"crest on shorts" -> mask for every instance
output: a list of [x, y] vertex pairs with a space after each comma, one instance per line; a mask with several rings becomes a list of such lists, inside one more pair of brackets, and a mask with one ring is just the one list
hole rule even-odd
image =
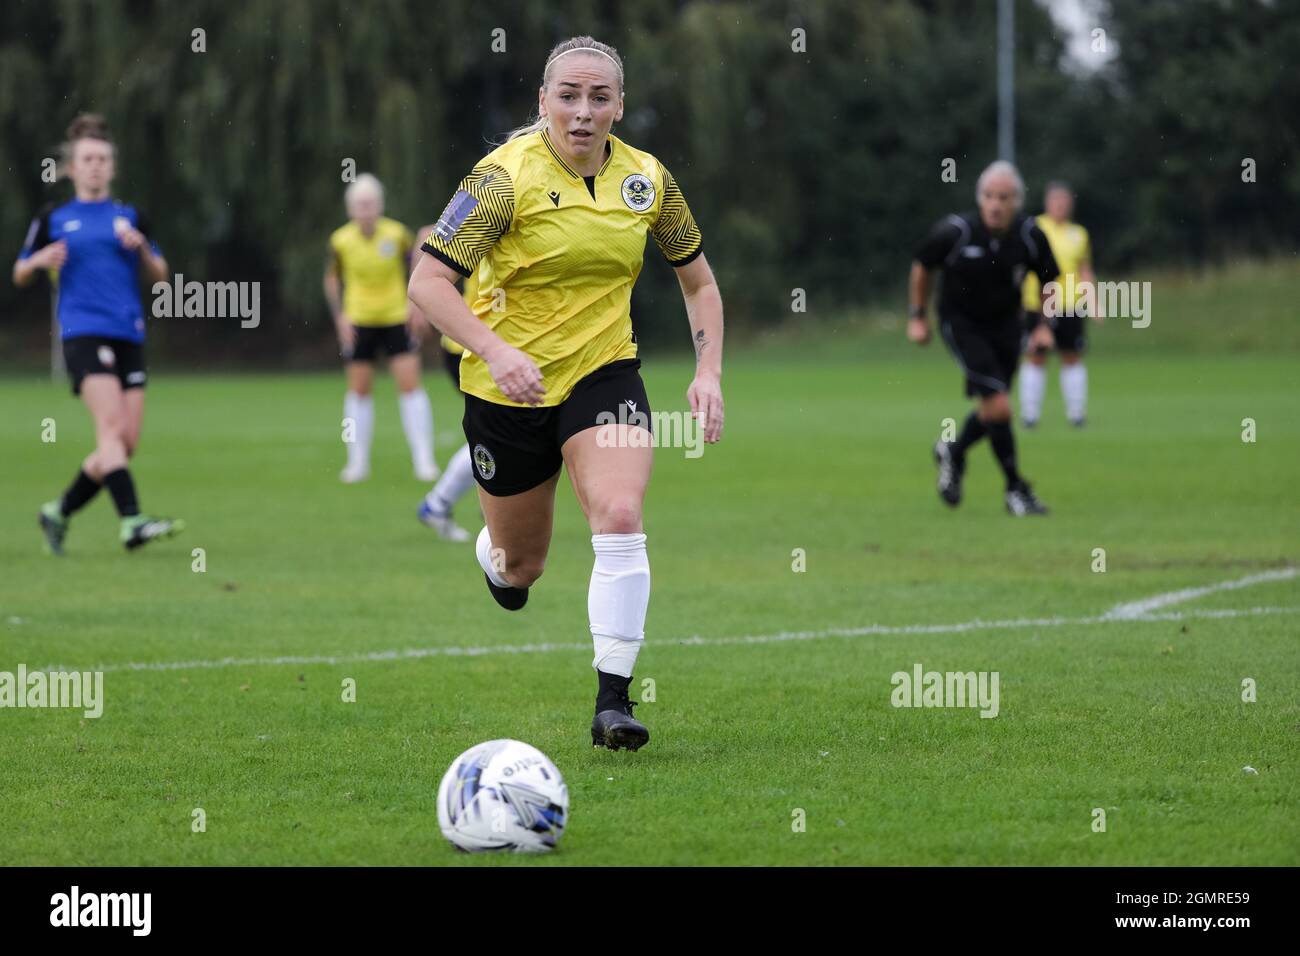
[[112, 368], [115, 364], [115, 353], [108, 345], [101, 345], [97, 351], [97, 356], [100, 364], [108, 368]]
[[481, 478], [486, 481], [491, 479], [494, 475], [496, 470], [495, 460], [490, 451], [483, 444], [476, 444], [473, 450], [473, 460]]
[[649, 178], [639, 173], [634, 173], [624, 179], [621, 189], [625, 204], [631, 209], [638, 212], [644, 211], [650, 207], [655, 198], [655, 187]]

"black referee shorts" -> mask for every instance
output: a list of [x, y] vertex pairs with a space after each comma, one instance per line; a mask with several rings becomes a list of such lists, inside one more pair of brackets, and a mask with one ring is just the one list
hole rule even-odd
[[1014, 376], [1019, 364], [1022, 348], [1022, 327], [1019, 310], [1006, 319], [992, 323], [979, 323], [959, 314], [941, 314], [939, 328], [946, 344], [965, 373], [965, 394], [969, 397], [977, 396], [985, 397], [1001, 393], [1009, 393]]
[[603, 412], [614, 416], [614, 421], [623, 421], [642, 411], [645, 417], [632, 420], [645, 422], [646, 431], [650, 430], [650, 407], [640, 372], [640, 359], [624, 359], [605, 365], [580, 380], [562, 404], [547, 407], [523, 408], [494, 403], [466, 393], [463, 428], [472, 452], [475, 478], [480, 486], [491, 495], [501, 497], [523, 493], [547, 481], [558, 472], [563, 462], [561, 450], [565, 442], [578, 432], [604, 423], [598, 420]]
[[355, 333], [355, 340], [351, 351], [343, 354], [345, 361], [358, 361], [373, 362], [377, 356], [377, 352], [381, 349], [390, 357], [417, 350], [417, 345], [411, 337], [405, 322], [386, 326], [353, 326]]

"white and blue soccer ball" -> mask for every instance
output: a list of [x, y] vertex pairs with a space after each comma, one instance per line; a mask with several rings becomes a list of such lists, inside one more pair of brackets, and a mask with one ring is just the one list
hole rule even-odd
[[468, 852], [498, 851], [545, 852], [554, 848], [563, 834], [568, 814], [568, 790], [560, 773], [552, 761], [536, 748], [517, 740], [503, 739], [481, 743], [458, 756], [443, 776], [437, 796], [437, 811], [441, 832], [457, 849]]

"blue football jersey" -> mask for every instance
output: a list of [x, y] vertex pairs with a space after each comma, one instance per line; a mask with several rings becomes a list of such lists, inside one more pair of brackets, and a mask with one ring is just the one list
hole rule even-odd
[[132, 226], [146, 235], [156, 255], [162, 255], [140, 213], [132, 206], [110, 198], [87, 202], [75, 199], [46, 209], [32, 223], [19, 257], [25, 259], [44, 246], [63, 239], [67, 245], [67, 259], [58, 274], [57, 316], [63, 340], [83, 336], [101, 336], [141, 343], [145, 334], [145, 313], [140, 297], [139, 252], [124, 248], [118, 237], [122, 230]]

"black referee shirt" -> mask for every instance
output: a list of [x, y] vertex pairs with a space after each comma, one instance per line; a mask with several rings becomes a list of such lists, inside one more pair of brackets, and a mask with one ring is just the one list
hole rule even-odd
[[1019, 318], [1021, 286], [1027, 271], [1034, 270], [1043, 286], [1060, 274], [1047, 239], [1032, 218], [1017, 214], [1004, 234], [994, 235], [984, 225], [977, 210], [961, 215], [951, 215], [938, 222], [916, 251], [914, 259], [929, 269], [942, 267], [943, 275], [938, 302], [940, 319], [959, 315], [983, 325], [995, 325]]

